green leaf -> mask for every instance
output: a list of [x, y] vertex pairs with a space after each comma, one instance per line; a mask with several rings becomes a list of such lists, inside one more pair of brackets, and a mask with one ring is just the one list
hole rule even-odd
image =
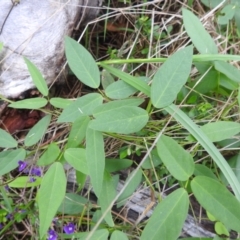
[[219, 152], [218, 150], [197, 125], [182, 111], [176, 106], [173, 104], [163, 109], [165, 110], [169, 113], [174, 116], [174, 118], [184, 126], [194, 137], [202, 146], [209, 154], [221, 170], [224, 175], [231, 186], [238, 200], [240, 201], [240, 185], [238, 180], [230, 167], [227, 162]]
[[231, 20], [234, 16], [236, 10], [236, 6], [233, 4], [227, 4], [221, 11], [218, 17], [218, 21], [217, 19], [218, 24], [223, 25], [224, 25], [228, 24], [229, 20]]
[[66, 186], [67, 182], [63, 166], [58, 161], [51, 166], [45, 174], [42, 180], [42, 182], [40, 188], [38, 192], [38, 198], [39, 214], [40, 226], [39, 228], [40, 238], [43, 238], [49, 228], [56, 213], [65, 196]]
[[83, 140], [85, 138], [86, 132], [87, 127], [90, 120], [91, 119], [87, 116], [82, 116], [78, 118], [77, 118], [74, 122], [71, 129], [68, 139], [68, 141], [66, 145], [67, 148], [73, 148], [78, 146]]
[[114, 79], [110, 73], [103, 69], [101, 73], [101, 83], [104, 90], [106, 90], [106, 89], [111, 83], [115, 82]]
[[2, 51], [3, 47], [3, 43], [1, 41], [0, 43], [0, 53]]
[[136, 170], [134, 170], [128, 177], [126, 180], [127, 181], [133, 174], [134, 176], [129, 183], [125, 189], [119, 197], [117, 201], [117, 208], [118, 208], [124, 205], [127, 200], [128, 196], [129, 198], [137, 188], [141, 182], [142, 178], [142, 173], [139, 169], [136, 173]]
[[18, 167], [18, 161], [20, 160], [24, 160], [26, 156], [26, 151], [23, 149], [18, 149], [14, 150], [9, 150], [1, 152], [0, 153], [0, 176], [2, 176], [7, 173], [8, 173], [14, 169]]
[[137, 89], [131, 86], [125, 82], [121, 80], [117, 80], [119, 81], [114, 82], [107, 87], [105, 91], [106, 96], [112, 99], [123, 99], [128, 97], [132, 95], [137, 92]]
[[106, 171], [110, 172], [114, 172], [119, 171], [125, 169], [126, 169], [132, 165], [133, 163], [133, 161], [128, 159], [106, 159], [106, 162], [105, 160], [106, 165], [105, 167]]
[[101, 105], [103, 101], [103, 97], [100, 94], [96, 93], [89, 93], [91, 94], [84, 95], [84, 96], [77, 99], [77, 100], [73, 102], [65, 108], [59, 117], [57, 122], [59, 123], [64, 122], [73, 122], [77, 119], [82, 116], [86, 116], [91, 115], [93, 111], [97, 106]]
[[194, 162], [192, 157], [190, 153], [183, 149], [176, 141], [169, 137], [162, 135], [157, 144], [157, 150], [160, 157], [162, 161], [165, 165], [168, 170], [174, 178], [181, 181], [185, 181], [189, 179], [189, 177], [193, 174], [194, 170]]
[[40, 185], [41, 183], [41, 178], [39, 177], [34, 177], [35, 181], [34, 182], [30, 182], [30, 177], [28, 176], [21, 176], [16, 178], [8, 184], [9, 187], [14, 188], [22, 188], [35, 187]]
[[91, 238], [89, 238], [90, 233], [88, 232], [81, 232], [70, 234], [61, 234], [61, 236], [65, 239], [77, 239], [75, 238], [83, 240], [91, 239], [89, 240], [108, 240], [108, 237], [109, 233], [107, 229], [99, 229], [101, 230], [96, 230], [91, 236]]
[[87, 175], [89, 174], [89, 172], [86, 157], [86, 150], [81, 148], [70, 148], [66, 150], [64, 154], [64, 157], [69, 164], [75, 169]]
[[47, 149], [39, 159], [37, 162], [37, 165], [40, 166], [46, 166], [54, 162], [58, 157], [61, 152], [59, 148], [56, 143], [51, 143], [48, 147]]
[[162, 65], [153, 78], [151, 89], [151, 98], [152, 102], [155, 107], [160, 108], [167, 106], [173, 102], [176, 98], [178, 93], [186, 82], [189, 76], [191, 69], [193, 49], [191, 45], [178, 51], [168, 58], [166, 62]]
[[211, 169], [210, 169], [206, 166], [202, 164], [195, 164], [195, 168], [194, 173], [195, 176], [204, 176], [215, 179], [216, 181], [217, 179], [217, 177], [216, 176]]
[[37, 88], [41, 93], [42, 95], [47, 96], [48, 94], [48, 87], [46, 82], [42, 75], [36, 66], [29, 60], [25, 57], [24, 56], [24, 60], [27, 65], [28, 69], [33, 81]]
[[[166, 197], [163, 201], [158, 204], [143, 231], [140, 240], [176, 240], [180, 234], [185, 220], [187, 216], [188, 210], [189, 201], [187, 192], [181, 188], [176, 190]], [[174, 227], [172, 226], [174, 222]]]
[[212, 122], [208, 123], [201, 127], [201, 129], [212, 142], [216, 142], [224, 140], [233, 136], [239, 133], [240, 131], [240, 124], [236, 122], [224, 121], [220, 121], [216, 122]]
[[86, 85], [92, 88], [98, 88], [100, 84], [100, 73], [97, 65], [96, 65], [95, 61], [90, 53], [80, 44], [76, 41], [66, 36], [65, 39], [65, 51], [68, 63], [72, 71], [77, 77], [78, 79]]
[[152, 150], [150, 154], [147, 158], [142, 165], [142, 168], [145, 169], [152, 169], [157, 166], [161, 164], [162, 162], [162, 161], [159, 156], [156, 148]]
[[128, 239], [127, 235], [123, 232], [118, 230], [115, 230], [111, 235], [111, 236], [110, 240], [121, 240], [119, 239], [124, 240], [128, 240]]
[[[232, 91], [233, 90], [237, 90], [239, 85], [239, 83], [238, 83], [235, 81], [234, 81], [226, 76], [226, 75], [223, 74], [218, 72], [218, 75], [216, 80], [218, 81], [218, 85], [222, 86], [223, 87]], [[219, 90], [221, 90], [220, 88]]]
[[[103, 182], [102, 186], [102, 190], [98, 199], [98, 204], [99, 204], [101, 208], [101, 212], [104, 213], [107, 209], [116, 195], [116, 187], [114, 182], [113, 179], [109, 173], [105, 171], [104, 174]], [[113, 220], [112, 218], [111, 209], [106, 215], [104, 219], [109, 226], [112, 227], [115, 225]]]
[[4, 130], [0, 129], [0, 147], [5, 148], [12, 148], [17, 147], [18, 143], [9, 133]]
[[229, 191], [226, 187], [214, 179], [203, 176], [196, 176], [191, 182], [191, 187], [194, 194], [199, 203], [209, 212], [217, 219], [223, 223], [227, 227], [240, 233], [240, 203]]
[[73, 193], [66, 193], [65, 197], [58, 210], [58, 211], [62, 213], [71, 215], [75, 214], [79, 214], [86, 208], [88, 203], [88, 199], [85, 198], [77, 194]]
[[51, 105], [57, 108], [61, 108], [63, 109], [65, 108], [73, 102], [69, 99], [61, 98], [51, 98], [50, 101]]
[[220, 222], [216, 222], [214, 226], [215, 231], [218, 235], [222, 235], [229, 236], [230, 235], [226, 227]]
[[104, 144], [103, 137], [102, 133], [94, 130], [90, 128], [87, 129], [86, 138], [86, 154], [88, 170], [89, 170], [89, 175], [91, 179], [91, 183], [94, 191], [98, 198], [100, 195], [102, 190], [103, 178], [105, 166], [105, 159]]
[[215, 69], [227, 76], [228, 78], [238, 83], [240, 83], [240, 70], [237, 69], [237, 68], [226, 62], [220, 61], [215, 61], [214, 63]]
[[143, 109], [137, 107], [131, 106], [126, 106], [119, 109], [113, 109], [109, 110], [106, 115], [104, 112], [98, 113], [98, 114], [95, 120], [90, 121], [89, 126], [91, 128], [100, 131], [118, 133], [127, 134], [137, 132], [139, 131], [147, 124], [148, 120], [148, 112]]
[[[113, 110], [118, 108], [118, 109], [123, 107], [130, 106], [137, 106], [143, 103], [143, 99], [137, 98], [128, 98], [130, 99], [118, 100], [112, 101], [101, 105], [95, 108], [93, 112], [93, 116], [96, 118], [100, 115], [102, 115], [109, 114], [109, 110], [111, 112]], [[120, 109], [119, 111], [121, 111]]]
[[48, 103], [46, 99], [44, 98], [29, 98], [31, 99], [26, 99], [15, 102], [10, 104], [9, 107], [20, 109], [39, 109], [43, 107]]
[[39, 121], [28, 133], [24, 140], [24, 143], [27, 147], [31, 146], [35, 144], [40, 140], [41, 140], [45, 133], [50, 123], [51, 119], [51, 115], [47, 115]]
[[129, 74], [117, 69], [107, 65], [108, 64], [100, 63], [100, 65], [104, 68], [110, 73], [120, 78], [125, 82], [138, 90], [144, 93], [148, 96], [150, 95], [150, 88], [147, 83], [143, 81], [139, 78], [134, 77], [130, 75]]
[[186, 9], [183, 8], [182, 11], [183, 19], [183, 23], [187, 33], [191, 39], [194, 45], [200, 53], [204, 54], [213, 53], [211, 54], [216, 54], [218, 53], [218, 49], [215, 43], [209, 34], [204, 28], [202, 24], [198, 18], [190, 11]]

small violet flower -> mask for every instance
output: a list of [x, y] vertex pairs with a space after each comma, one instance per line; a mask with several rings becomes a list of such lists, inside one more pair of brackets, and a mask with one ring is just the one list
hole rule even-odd
[[3, 226], [0, 222], [0, 231], [3, 227]]
[[24, 170], [27, 166], [27, 162], [21, 161], [22, 160], [18, 161], [19, 168], [18, 171], [20, 172]]
[[30, 177], [29, 180], [30, 183], [32, 183], [36, 181], [37, 180], [33, 177]]
[[63, 228], [65, 233], [67, 234], [71, 234], [74, 233], [75, 229], [75, 225], [73, 223], [69, 223], [69, 224], [64, 226], [64, 228]]
[[13, 215], [14, 214], [10, 213], [6, 215], [6, 217], [8, 220], [12, 220], [13, 219]]
[[41, 177], [42, 173], [40, 168], [36, 167], [33, 167], [31, 171], [31, 174], [36, 176]]
[[48, 232], [48, 236], [47, 240], [57, 240], [58, 235], [57, 234], [54, 230], [50, 229]]

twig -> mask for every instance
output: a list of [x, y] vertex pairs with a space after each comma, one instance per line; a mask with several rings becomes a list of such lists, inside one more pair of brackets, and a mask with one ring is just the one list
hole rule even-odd
[[0, 35], [2, 32], [7, 19], [9, 16], [14, 6], [15, 6], [20, 3], [20, 0], [10, 0], [12, 1], [12, 5], [4, 21], [0, 30]]

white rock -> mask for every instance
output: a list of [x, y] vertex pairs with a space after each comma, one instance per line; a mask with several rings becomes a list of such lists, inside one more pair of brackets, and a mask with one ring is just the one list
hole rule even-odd
[[97, 15], [101, 0], [25, 0], [21, 0], [19, 4], [13, 7], [4, 25], [2, 25], [12, 6], [12, 0], [0, 0], [0, 27], [2, 30], [0, 37], [0, 42], [4, 43], [4, 48], [0, 55], [0, 95], [13, 98], [18, 96], [25, 91], [34, 87], [34, 85], [30, 76], [23, 58], [25, 56], [36, 65], [42, 73], [48, 84], [52, 83], [56, 78], [62, 67], [64, 62], [64, 36], [72, 33], [73, 28], [77, 25], [79, 21], [88, 21]]

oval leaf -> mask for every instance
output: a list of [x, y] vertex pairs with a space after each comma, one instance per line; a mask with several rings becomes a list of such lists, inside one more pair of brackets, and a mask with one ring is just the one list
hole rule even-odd
[[123, 232], [118, 230], [115, 230], [111, 235], [111, 236], [110, 240], [121, 240], [119, 239], [124, 240], [128, 240], [128, 239], [127, 235]]
[[51, 115], [47, 115], [43, 118], [30, 130], [25, 138], [24, 142], [25, 146], [31, 146], [37, 143], [43, 136], [44, 135], [51, 120]]
[[21, 176], [23, 177], [18, 177], [8, 184], [9, 187], [14, 188], [23, 188], [39, 186], [41, 182], [41, 178], [39, 177], [34, 177], [35, 181], [34, 182], [30, 182], [30, 178], [32, 177], [25, 176]]
[[100, 94], [96, 93], [91, 93], [84, 96], [77, 99], [77, 100], [73, 102], [65, 108], [59, 117], [57, 122], [73, 122], [77, 119], [82, 116], [86, 116], [91, 115], [93, 111], [97, 106], [101, 105], [103, 101], [103, 97]]
[[198, 18], [190, 11], [186, 9], [183, 8], [182, 11], [183, 19], [183, 23], [187, 33], [191, 39], [194, 45], [200, 53], [205, 54], [209, 53], [216, 54], [218, 53], [218, 49], [215, 43], [209, 34], [204, 28], [202, 24]]
[[68, 141], [66, 147], [68, 148], [72, 147], [71, 148], [77, 147], [82, 141], [85, 138], [86, 132], [87, 127], [90, 120], [91, 119], [87, 116], [80, 116], [73, 124], [71, 130], [69, 134]]
[[69, 164], [76, 170], [81, 172], [87, 175], [89, 174], [89, 172], [86, 159], [86, 151], [85, 149], [77, 148], [70, 148], [66, 150], [64, 154], [64, 157]]
[[135, 175], [134, 176], [128, 184], [127, 186], [119, 197], [117, 201], [117, 208], [121, 207], [122, 206], [126, 203], [128, 197], [129, 198], [137, 188], [141, 182], [142, 178], [142, 173], [139, 169], [136, 173], [136, 170], [134, 170], [128, 177], [126, 180], [127, 183], [128, 179], [133, 175]]
[[95, 61], [89, 52], [81, 45], [76, 41], [72, 39], [69, 37], [65, 37], [65, 50], [68, 63], [71, 69], [78, 79], [86, 85], [93, 88], [98, 88], [100, 84], [100, 73], [98, 67], [95, 62]]
[[72, 215], [73, 214], [80, 214], [84, 209], [88, 202], [88, 199], [85, 198], [77, 194], [73, 193], [66, 193], [65, 197], [61, 205], [58, 210], [58, 211], [63, 213], [66, 214]]
[[51, 105], [57, 108], [61, 108], [63, 109], [65, 108], [73, 102], [69, 99], [59, 98], [51, 98], [50, 101]]
[[26, 99], [12, 103], [8, 106], [10, 107], [20, 109], [39, 109], [43, 107], [47, 104], [47, 100], [44, 98], [29, 98], [31, 99]]
[[191, 69], [193, 49], [192, 46], [190, 46], [176, 52], [170, 57], [163, 64], [154, 76], [151, 88], [151, 99], [155, 107], [160, 108], [165, 107], [169, 105], [176, 99], [177, 95], [183, 86], [186, 82], [189, 76]]
[[114, 82], [107, 87], [105, 91], [106, 96], [112, 99], [121, 99], [126, 98], [130, 96], [138, 91], [137, 89], [133, 87], [121, 80]]
[[24, 60], [27, 65], [28, 69], [34, 83], [39, 91], [45, 96], [49, 95], [48, 94], [48, 87], [46, 82], [42, 75], [38, 69], [31, 61], [24, 57]]
[[113, 109], [109, 110], [106, 115], [103, 111], [100, 115], [98, 112], [97, 118], [94, 120], [90, 121], [89, 126], [91, 128], [100, 131], [118, 133], [127, 134], [137, 132], [139, 131], [147, 124], [148, 120], [148, 112], [143, 109], [136, 107], [131, 106], [127, 106], [119, 109]]
[[12, 148], [17, 147], [18, 143], [9, 133], [4, 130], [0, 129], [0, 147], [5, 148]]
[[166, 167], [173, 177], [181, 181], [185, 181], [189, 179], [189, 177], [193, 174], [194, 170], [194, 162], [192, 156], [177, 143], [176, 141], [169, 137], [162, 135], [160, 139], [157, 144], [157, 150], [160, 157], [162, 161], [165, 165]]
[[[104, 174], [102, 189], [101, 193], [98, 199], [98, 204], [99, 204], [101, 208], [101, 212], [104, 213], [107, 209], [116, 195], [116, 188], [115, 183], [113, 179], [109, 173], [105, 171]], [[113, 228], [114, 224], [112, 217], [111, 210], [109, 210], [104, 219], [111, 228], [112, 226]]]
[[105, 159], [104, 144], [103, 137], [102, 133], [94, 130], [90, 128], [88, 128], [86, 134], [86, 152], [87, 164], [91, 181], [95, 194], [99, 197], [101, 193], [102, 189], [104, 171], [105, 167]]
[[218, 121], [220, 122], [214, 122], [208, 123], [201, 127], [201, 130], [206, 134], [209, 139], [213, 142], [221, 141], [231, 137], [239, 133], [240, 131], [240, 124], [236, 122]]
[[8, 173], [12, 170], [18, 167], [18, 161], [20, 160], [24, 160], [26, 156], [26, 151], [23, 149], [18, 149], [16, 150], [10, 150], [2, 152], [0, 152], [0, 160], [1, 158], [0, 165], [0, 176], [2, 176], [7, 173]]
[[[189, 201], [187, 192], [184, 189], [180, 188], [169, 195], [161, 202], [158, 205], [154, 210], [154, 211], [143, 231], [140, 240], [176, 240], [180, 234], [185, 220], [187, 216], [188, 210]], [[174, 222], [174, 227], [172, 226]]]
[[60, 153], [61, 152], [59, 148], [56, 143], [51, 143], [48, 147], [47, 149], [40, 158], [37, 162], [37, 165], [40, 166], [46, 166], [52, 163], [56, 160]]
[[229, 63], [221, 61], [215, 61], [214, 63], [215, 69], [227, 76], [227, 77], [237, 83], [240, 83], [240, 77], [239, 79], [240, 73], [240, 72], [237, 68], [233, 66]]
[[217, 181], [211, 178], [203, 176], [197, 176], [192, 180], [191, 185], [192, 190], [196, 198], [201, 205], [217, 219], [223, 223], [228, 228], [240, 232], [240, 203], [229, 191], [226, 187]]
[[40, 234], [40, 238], [43, 238], [51, 224], [54, 217], [65, 196], [66, 186], [67, 182], [63, 166], [58, 162], [56, 162], [50, 167], [44, 176], [38, 193], [38, 202], [39, 210], [40, 228], [39, 230]]

